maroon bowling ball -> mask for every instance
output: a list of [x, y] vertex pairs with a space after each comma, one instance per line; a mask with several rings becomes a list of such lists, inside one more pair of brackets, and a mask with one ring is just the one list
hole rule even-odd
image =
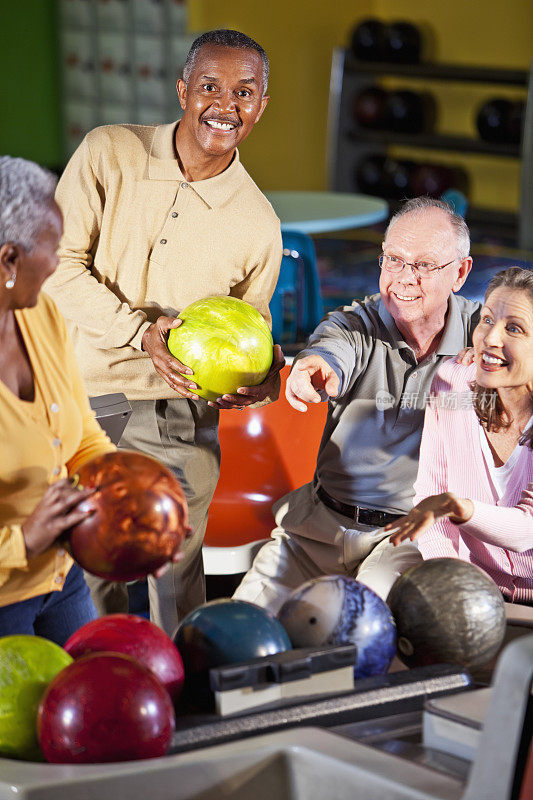
[[160, 757], [167, 753], [175, 726], [174, 708], [166, 689], [150, 670], [130, 657], [116, 653], [95, 653], [77, 660], [61, 671], [49, 685], [40, 702], [37, 721], [37, 729], [40, 746], [47, 761], [54, 763], [103, 763]]
[[379, 87], [368, 87], [357, 94], [354, 103], [353, 110], [355, 120], [361, 127], [371, 129], [379, 129], [384, 127], [386, 123], [387, 92]]
[[111, 614], [92, 621], [79, 628], [65, 643], [64, 649], [75, 659], [97, 652], [113, 652], [128, 655], [151, 670], [166, 688], [175, 705], [182, 691], [184, 679], [184, 671], [183, 662], [178, 650], [168, 635], [153, 623], [142, 617], [130, 614]]
[[97, 490], [91, 496], [81, 502], [78, 507], [94, 512], [70, 530], [67, 544], [74, 559], [88, 572], [109, 580], [128, 581], [143, 578], [165, 564], [179, 551], [188, 529], [188, 507], [181, 485], [169, 470], [153, 458], [131, 451], [120, 450], [96, 457], [83, 465], [78, 471], [79, 485]]
[[457, 188], [457, 171], [449, 167], [431, 163], [422, 163], [414, 167], [411, 178], [411, 187], [413, 196], [427, 196], [435, 198], [439, 198], [446, 190], [453, 188]]

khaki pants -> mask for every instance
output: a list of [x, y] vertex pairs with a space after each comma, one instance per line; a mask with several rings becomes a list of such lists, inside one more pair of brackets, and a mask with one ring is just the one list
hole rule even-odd
[[[185, 558], [177, 564], [173, 564], [158, 581], [149, 575], [150, 619], [172, 636], [178, 624], [186, 614], [205, 601], [205, 580], [202, 558], [202, 545], [207, 523], [208, 508], [217, 484], [220, 465], [220, 451], [218, 439], [218, 411], [210, 407], [202, 400], [175, 399], [151, 401], [131, 401], [132, 413], [119, 444], [120, 448], [142, 452], [155, 458], [172, 470], [182, 485], [188, 501], [190, 522], [194, 535], [184, 544]], [[86, 574], [88, 584], [99, 615], [128, 612], [128, 595], [126, 585], [108, 581]]]
[[274, 505], [277, 528], [273, 530], [271, 540], [261, 548], [248, 572], [234, 594], [235, 598], [252, 602], [267, 608], [275, 615], [293, 591], [306, 581], [323, 575], [340, 574], [356, 578], [369, 587], [385, 600], [396, 578], [409, 567], [422, 561], [422, 557], [415, 545], [409, 543], [394, 547], [382, 529], [356, 523], [325, 506], [318, 498], [313, 484], [309, 483], [285, 496]]

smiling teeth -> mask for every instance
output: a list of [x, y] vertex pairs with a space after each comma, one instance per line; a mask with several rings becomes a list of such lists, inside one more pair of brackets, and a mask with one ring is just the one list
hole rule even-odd
[[226, 131], [232, 130], [235, 126], [229, 123], [224, 123], [212, 120], [207, 120], [209, 121], [206, 121], [209, 126], [218, 129]]
[[490, 355], [483, 353], [482, 357], [482, 361], [485, 363], [490, 364], [501, 364], [505, 363], [505, 361], [499, 357]]
[[409, 301], [413, 301], [417, 299], [416, 297], [404, 296], [396, 293], [396, 296], [401, 300]]

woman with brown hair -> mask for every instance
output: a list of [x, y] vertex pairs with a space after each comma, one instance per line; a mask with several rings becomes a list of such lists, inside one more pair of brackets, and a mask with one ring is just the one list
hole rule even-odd
[[533, 270], [513, 267], [497, 274], [489, 283], [479, 323], [473, 334], [474, 363], [468, 367], [454, 361], [446, 361], [436, 374], [426, 412], [413, 510], [406, 516], [386, 527], [394, 544], [415, 539], [424, 558], [451, 557], [463, 559], [479, 566], [494, 579], [507, 601], [533, 604]]

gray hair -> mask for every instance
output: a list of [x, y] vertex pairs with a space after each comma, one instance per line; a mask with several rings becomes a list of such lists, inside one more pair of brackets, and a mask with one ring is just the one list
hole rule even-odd
[[21, 246], [28, 252], [32, 252], [38, 237], [47, 221], [54, 195], [57, 179], [52, 173], [32, 161], [8, 156], [0, 156], [0, 246], [8, 242]]
[[409, 199], [401, 207], [392, 217], [385, 232], [385, 240], [388, 235], [392, 227], [400, 218], [409, 213], [417, 213], [422, 214], [434, 208], [439, 209], [446, 213], [448, 219], [455, 234], [456, 240], [457, 254], [459, 258], [466, 258], [470, 252], [470, 234], [468, 226], [462, 216], [458, 215], [450, 204], [442, 200], [435, 199], [425, 196]]
[[188, 84], [192, 72], [196, 64], [199, 52], [202, 46], [207, 45], [211, 45], [244, 50], [254, 50], [261, 56], [263, 67], [263, 95], [267, 91], [269, 75], [269, 62], [268, 57], [265, 51], [255, 40], [243, 33], [238, 31], [226, 29], [217, 29], [205, 33], [198, 37], [192, 44], [186, 59], [183, 71], [183, 81]]

